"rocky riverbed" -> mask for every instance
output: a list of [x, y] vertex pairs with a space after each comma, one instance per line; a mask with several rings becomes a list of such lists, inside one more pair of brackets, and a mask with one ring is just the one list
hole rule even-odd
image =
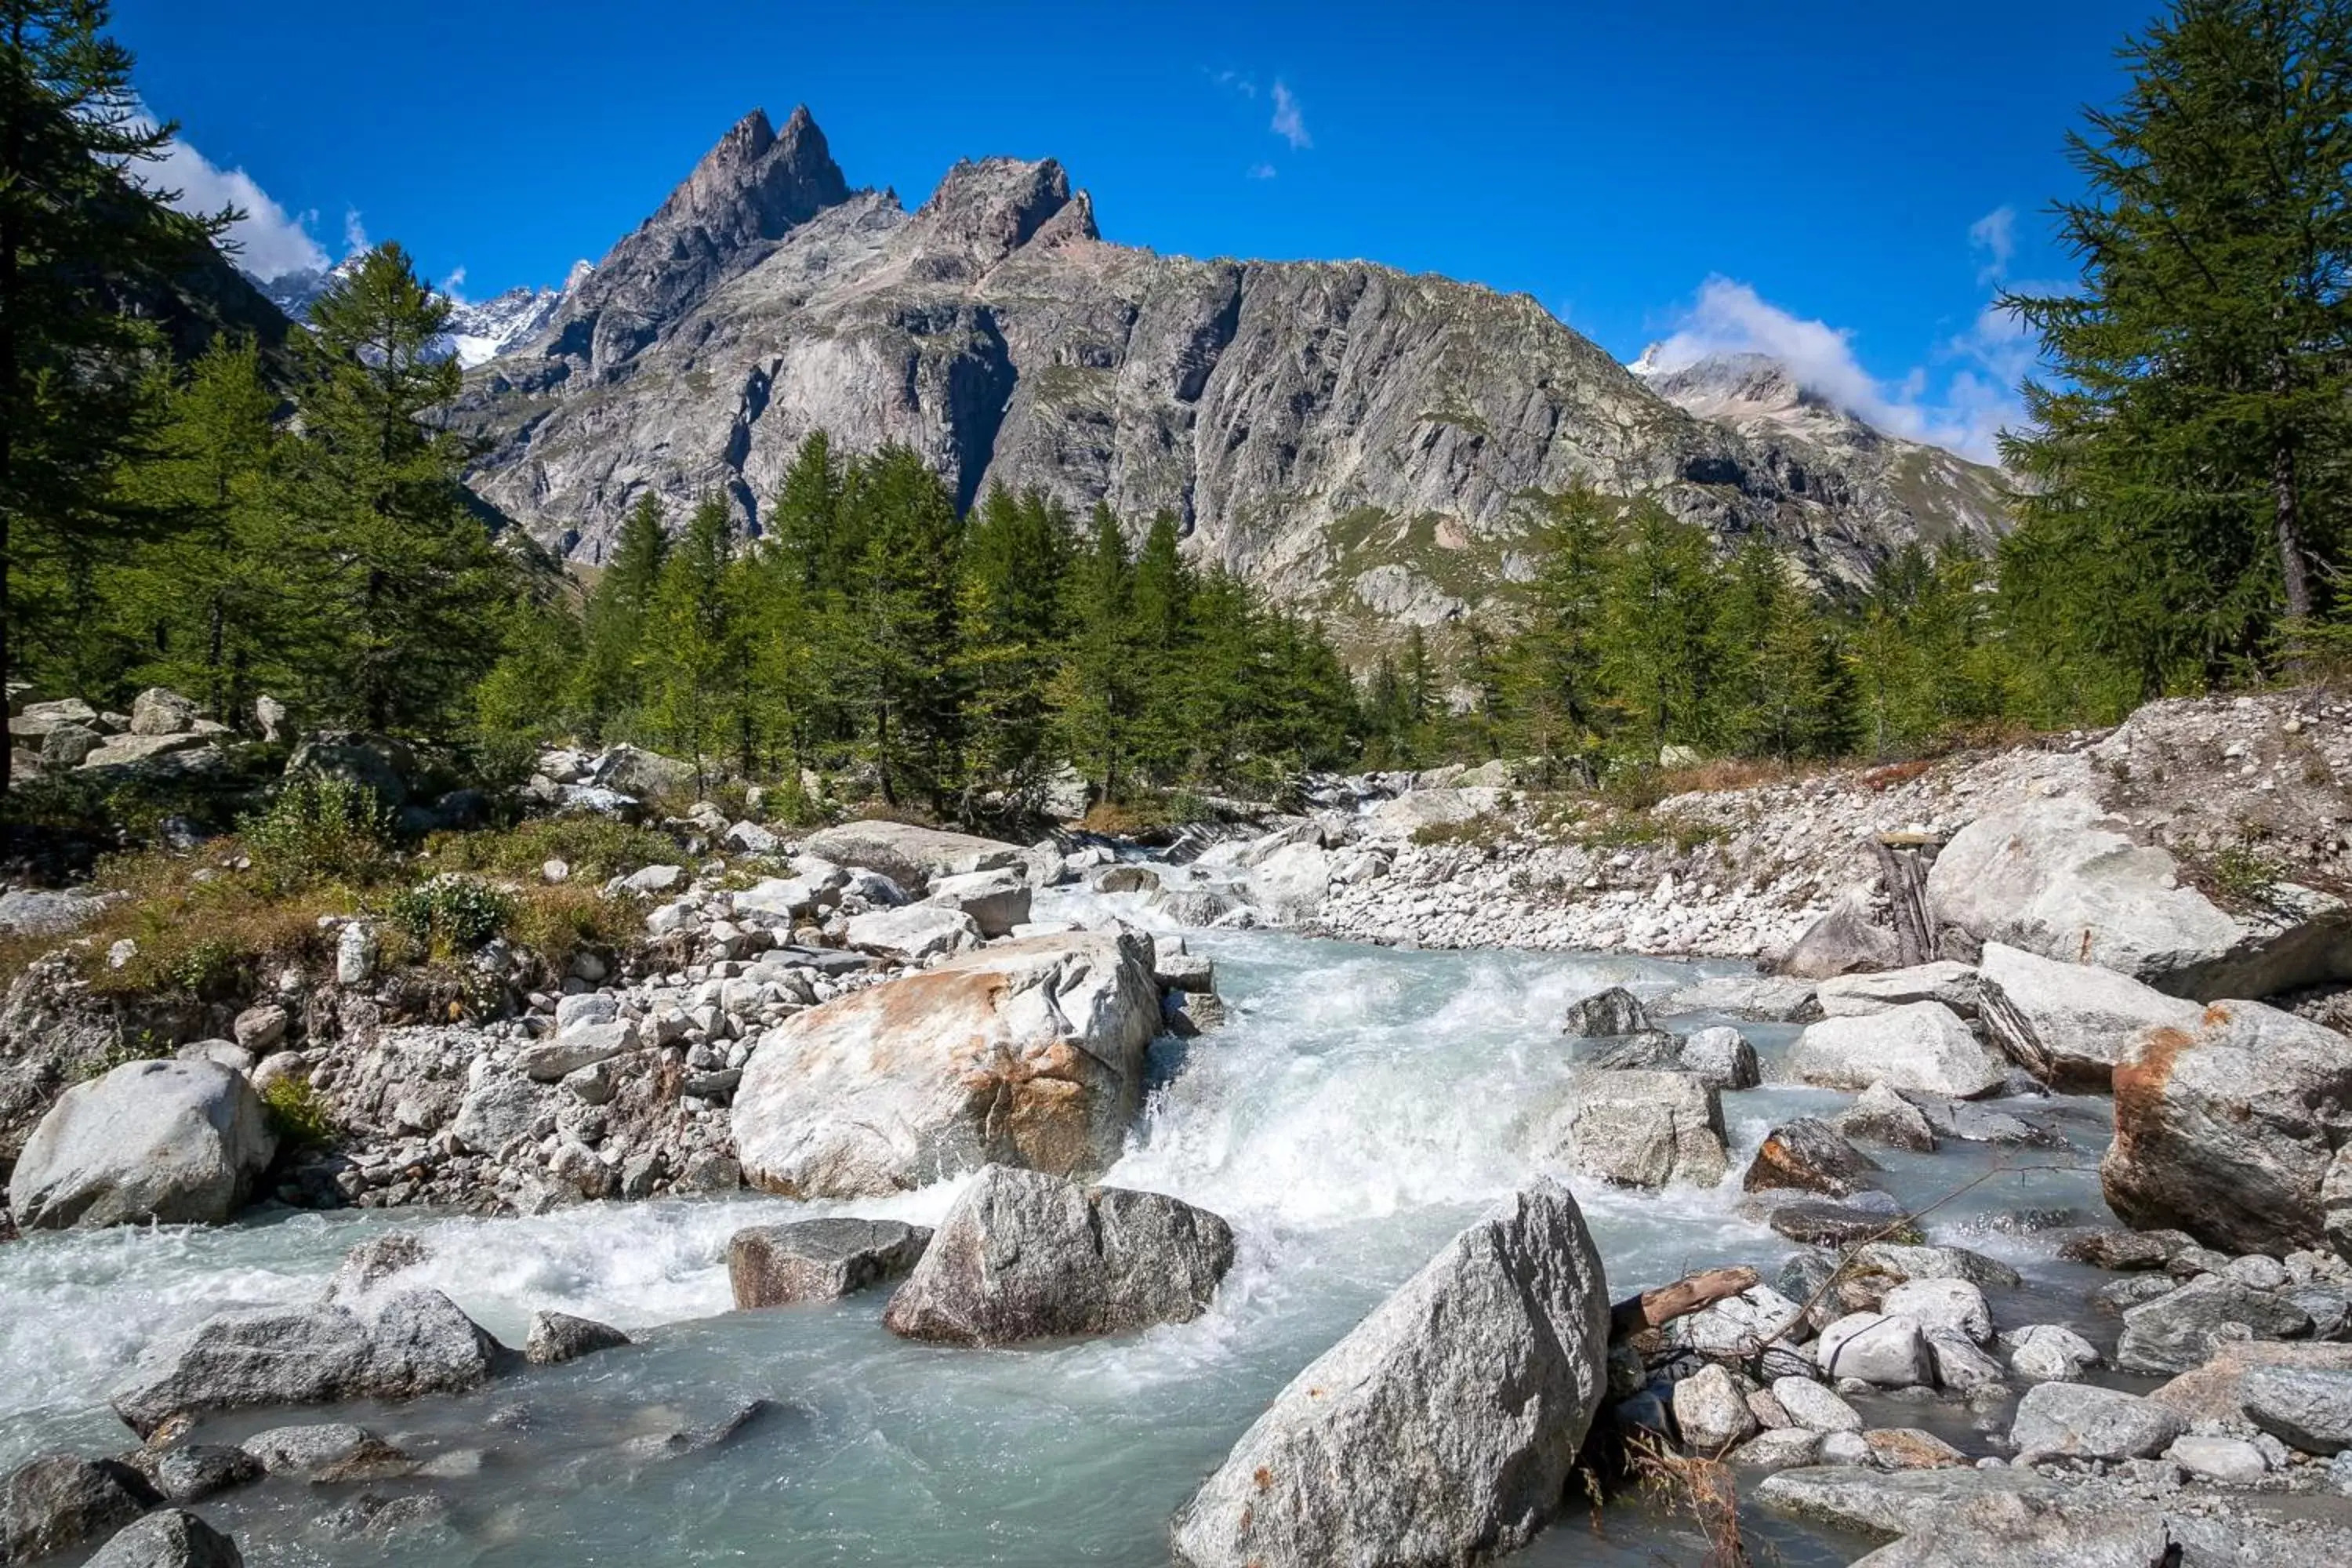
[[[389, 1024], [401, 1000], [354, 925], [331, 975], [292, 975], [219, 1038], [42, 1099], [21, 1053], [7, 1067], [36, 1116], [10, 1186], [25, 1240], [0, 1249], [0, 1454], [15, 1558], [80, 1551], [142, 1514], [121, 1561], [226, 1562], [202, 1531], [226, 1531], [247, 1563], [730, 1561], [746, 1550], [875, 1563], [1009, 1562], [1307, 1562], [1332, 1539], [1412, 1562], [1517, 1546], [1527, 1563], [1693, 1561], [1730, 1520], [1791, 1563], [2341, 1563], [2352, 1544], [2352, 1040], [2331, 1026], [2342, 936], [2331, 800], [2273, 787], [2325, 703], [2151, 710], [2117, 733], [1888, 781], [1769, 785], [1884, 801], [1925, 880], [1926, 928], [1906, 927], [1899, 887], [1788, 897], [1780, 942], [1820, 959], [1821, 978], [1760, 975], [1745, 961], [1463, 944], [1484, 912], [1396, 906], [1380, 943], [1319, 939], [1360, 897], [1464, 900], [1438, 859], [1528, 860], [1536, 802], [1480, 780], [1358, 781], [1319, 814], [1141, 856], [1071, 839], [1024, 847], [856, 825], [799, 842], [718, 823], [721, 857], [640, 875], [651, 941], [488, 1026]], [[2264, 837], [2263, 899], [2234, 902], [2172, 786], [2238, 808], [2186, 760], [2213, 755], [2249, 797], [2285, 798]], [[307, 1083], [343, 1129], [327, 1149], [261, 1147], [240, 1097], [286, 1079]], [[1651, 1474], [1596, 1516], [1558, 1506], [1574, 1465]], [[11, 1019], [76, 1017], [71, 987], [35, 976]], [[1657, 821], [1719, 811], [1762, 845], [1771, 814], [1711, 796]], [[1690, 857], [1670, 833], [1622, 854]]]

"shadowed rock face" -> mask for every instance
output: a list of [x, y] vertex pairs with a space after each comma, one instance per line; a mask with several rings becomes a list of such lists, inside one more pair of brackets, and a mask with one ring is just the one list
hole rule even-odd
[[802, 437], [822, 427], [852, 452], [896, 440], [920, 450], [967, 502], [991, 483], [1043, 489], [1080, 511], [1103, 500], [1138, 525], [1163, 508], [1181, 518], [1196, 558], [1228, 564], [1282, 595], [1349, 613], [1433, 622], [1458, 613], [1500, 574], [1518, 493], [1588, 480], [1612, 493], [1656, 492], [1682, 517], [1727, 531], [1765, 531], [1827, 577], [1855, 580], [1902, 542], [1997, 528], [1980, 486], [1866, 480], [1918, 447], [1888, 438], [1828, 444], [1777, 425], [1741, 429], [1685, 411], [1528, 299], [1361, 263], [1202, 261], [1104, 243], [1089, 200], [1055, 161], [961, 163], [912, 214], [889, 193], [850, 192], [803, 110], [776, 133], [756, 113], [731, 130], [666, 204], [573, 291], [543, 335], [475, 374], [454, 421], [491, 444], [472, 481], [486, 498], [577, 558], [601, 561], [625, 510], [649, 488], [681, 519], [699, 494], [723, 492], [755, 527]]

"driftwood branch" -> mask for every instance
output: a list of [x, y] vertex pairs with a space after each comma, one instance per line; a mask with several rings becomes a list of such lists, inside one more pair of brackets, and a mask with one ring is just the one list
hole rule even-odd
[[1611, 1338], [1617, 1339], [1661, 1327], [1672, 1321], [1756, 1287], [1761, 1281], [1758, 1271], [1749, 1266], [1710, 1268], [1613, 1305], [1611, 1317]]

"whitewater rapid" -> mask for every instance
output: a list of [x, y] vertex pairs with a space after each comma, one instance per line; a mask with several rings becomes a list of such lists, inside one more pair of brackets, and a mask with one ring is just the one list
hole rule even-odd
[[[1557, 1026], [1567, 1003], [1611, 984], [1654, 996], [1720, 964], [1696, 966], [1622, 955], [1407, 952], [1236, 931], [1186, 934], [1215, 961], [1231, 1022], [1199, 1039], [1154, 1047], [1155, 1089], [1109, 1183], [1171, 1193], [1224, 1215], [1240, 1237], [1238, 1262], [1202, 1320], [1111, 1340], [1015, 1351], [945, 1350], [899, 1342], [880, 1329], [878, 1292], [827, 1307], [731, 1314], [724, 1263], [727, 1238], [743, 1226], [835, 1212], [934, 1222], [952, 1202], [956, 1183], [881, 1202], [807, 1205], [758, 1196], [587, 1205], [537, 1217], [496, 1219], [381, 1212], [266, 1216], [233, 1227], [41, 1235], [0, 1249], [0, 1468], [49, 1447], [108, 1453], [130, 1443], [103, 1405], [105, 1389], [147, 1342], [225, 1308], [314, 1299], [352, 1245], [390, 1228], [416, 1233], [433, 1251], [418, 1274], [511, 1344], [543, 1307], [609, 1321], [641, 1337], [635, 1348], [501, 1378], [478, 1394], [363, 1413], [360, 1418], [420, 1456], [457, 1453], [432, 1489], [453, 1505], [448, 1523], [391, 1542], [329, 1539], [317, 1494], [275, 1482], [204, 1504], [255, 1565], [424, 1561], [549, 1568], [576, 1563], [1165, 1564], [1165, 1519], [1278, 1388], [1475, 1215], [1553, 1162], [1573, 1058]], [[1618, 1296], [1717, 1263], [1776, 1264], [1790, 1248], [1738, 1209], [1736, 1174], [1719, 1188], [1638, 1194], [1574, 1177]], [[2032, 1268], [2047, 1260], [2032, 1241], [1982, 1221], [2023, 1205], [2102, 1219], [2095, 1177], [2039, 1172], [1999, 1178], [1943, 1212], [1932, 1229]], [[1571, 1516], [1521, 1559], [1529, 1563], [1678, 1560], [1664, 1521], [1615, 1510], [1605, 1541]], [[775, 1407], [724, 1448], [658, 1462], [624, 1456], [626, 1438], [715, 1419], [753, 1398]], [[1737, 1173], [1773, 1122], [1846, 1100], [1817, 1090], [1769, 1088], [1726, 1098]], [[1895, 1158], [1897, 1194], [1948, 1189], [1972, 1166]], [[1777, 1538], [1789, 1561], [1843, 1561], [1838, 1548], [1790, 1528]], [[1041, 900], [1041, 917], [1099, 913], [1083, 894]], [[309, 1417], [281, 1410], [223, 1425], [225, 1434]], [[1769, 1058], [1790, 1031], [1753, 1030]]]

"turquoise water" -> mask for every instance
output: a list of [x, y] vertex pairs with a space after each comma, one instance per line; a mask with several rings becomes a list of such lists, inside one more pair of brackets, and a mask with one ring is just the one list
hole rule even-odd
[[[724, 1245], [737, 1227], [829, 1211], [933, 1220], [952, 1202], [952, 1186], [856, 1205], [803, 1205], [759, 1197], [593, 1205], [527, 1219], [299, 1214], [225, 1228], [40, 1237], [0, 1250], [0, 1465], [54, 1446], [97, 1453], [129, 1443], [101, 1403], [111, 1378], [152, 1338], [226, 1307], [315, 1297], [351, 1245], [387, 1227], [419, 1233], [435, 1255], [418, 1272], [511, 1343], [540, 1307], [601, 1318], [640, 1335], [640, 1344], [561, 1368], [520, 1370], [480, 1393], [358, 1415], [447, 1475], [360, 1489], [271, 1482], [201, 1506], [259, 1565], [415, 1562], [494, 1564], [1165, 1564], [1165, 1520], [1279, 1387], [1485, 1206], [1549, 1165], [1572, 1061], [1556, 1022], [1567, 1002], [1610, 983], [1659, 994], [1694, 973], [1692, 967], [1622, 956], [1393, 952], [1254, 931], [1192, 935], [1216, 960], [1233, 1022], [1185, 1047], [1159, 1047], [1159, 1086], [1109, 1182], [1173, 1193], [1224, 1215], [1241, 1237], [1238, 1263], [1202, 1320], [1108, 1341], [985, 1353], [908, 1345], [881, 1330], [879, 1292], [830, 1307], [730, 1313]], [[1618, 1296], [1719, 1262], [1775, 1263], [1787, 1247], [1738, 1211], [1736, 1176], [1720, 1190], [1641, 1195], [1576, 1181]], [[1572, 1514], [1519, 1560], [1532, 1563], [1695, 1562], [1695, 1538], [1644, 1509], [1620, 1508], [1601, 1534]], [[2033, 1238], [1973, 1232], [1983, 1217], [2022, 1204], [2096, 1207], [2095, 1179], [2036, 1173], [2000, 1177], [1950, 1207], [1936, 1228], [2032, 1265]], [[324, 1517], [361, 1492], [429, 1495], [447, 1517], [391, 1539], [337, 1540]], [[1726, 1099], [1735, 1142], [1750, 1151], [1773, 1121], [1845, 1097], [1769, 1088]], [[626, 1448], [630, 1439], [715, 1422], [752, 1399], [772, 1407], [715, 1450], [653, 1459]], [[1981, 1151], [1914, 1160], [1894, 1173], [1898, 1190], [1943, 1191], [1986, 1166]], [[1787, 1562], [1843, 1562], [1852, 1547], [1758, 1520]], [[225, 1436], [310, 1415], [274, 1411], [212, 1429]]]

